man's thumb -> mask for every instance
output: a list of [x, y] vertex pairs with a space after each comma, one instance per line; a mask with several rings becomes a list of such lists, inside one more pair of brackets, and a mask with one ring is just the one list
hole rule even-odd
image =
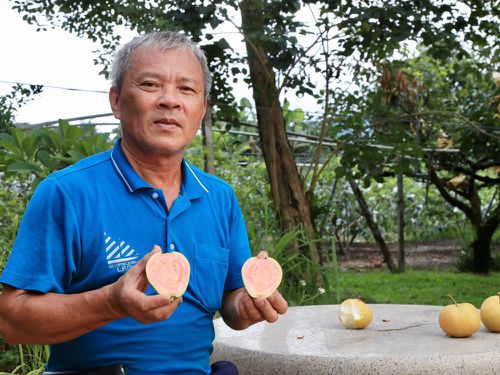
[[137, 265], [138, 266], [141, 268], [145, 268], [148, 261], [154, 254], [159, 253], [162, 251], [160, 246], [159, 246], [155, 244], [153, 248], [149, 253], [145, 255]]

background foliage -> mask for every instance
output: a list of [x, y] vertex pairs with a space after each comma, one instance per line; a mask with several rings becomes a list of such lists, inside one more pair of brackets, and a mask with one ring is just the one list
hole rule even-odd
[[[161, 0], [153, 2], [95, 2], [68, 0], [15, 0], [12, 5], [41, 29], [54, 26], [102, 42], [103, 52], [96, 60], [106, 73], [110, 55], [121, 39], [115, 27], [127, 27], [141, 32], [160, 29], [183, 30], [204, 46], [215, 81], [212, 99], [215, 116], [214, 150], [217, 174], [233, 185], [245, 215], [253, 253], [265, 247], [282, 265], [285, 273], [282, 291], [291, 304], [334, 303], [361, 293], [369, 302], [439, 304], [449, 303], [443, 295], [449, 293], [478, 305], [482, 298], [496, 292], [498, 272], [487, 277], [449, 272], [408, 272], [400, 275], [339, 272], [336, 250], [348, 252], [352, 241], [373, 241], [373, 231], [368, 229], [348, 182], [359, 181], [371, 215], [387, 242], [397, 239], [396, 175], [404, 173], [406, 240], [458, 238], [463, 251], [457, 262], [457, 270], [474, 270], [472, 245], [477, 238], [477, 228], [489, 221], [494, 245], [500, 241], [495, 222], [500, 215], [499, 177], [488, 168], [499, 164], [500, 146], [500, 91], [490, 76], [498, 67], [499, 9], [495, 1], [468, 0], [460, 3], [449, 1], [282, 1], [244, 0], [245, 4], [263, 10], [255, 17], [264, 26], [242, 35], [251, 51], [258, 49], [262, 60], [269, 61], [263, 76], [252, 81], [248, 67], [251, 57], [237, 52], [215, 28], [228, 21], [240, 32], [242, 27], [233, 21], [239, 10], [236, 1], [197, 2]], [[0, 273], [6, 263], [24, 207], [37, 183], [55, 169], [63, 168], [85, 156], [111, 148], [114, 134], [98, 133], [94, 127], [74, 127], [61, 120], [57, 127], [23, 130], [12, 126], [16, 109], [43, 89], [38, 86], [16, 86], [11, 94], [0, 98]], [[230, 84], [239, 81], [256, 84], [271, 77], [276, 96], [286, 92], [312, 96], [325, 109], [323, 114], [308, 114], [292, 107], [280, 97], [278, 103], [286, 131], [297, 133], [288, 139], [319, 236], [313, 240], [299, 227], [282, 232], [258, 141], [230, 130], [256, 131], [244, 125], [259, 120], [258, 113], [243, 108], [251, 105], [249, 99], [236, 104]], [[39, 373], [47, 355], [46, 348], [27, 346], [11, 347], [0, 342], [0, 370], [17, 373]], [[204, 151], [200, 137], [186, 155], [189, 160], [202, 167]], [[324, 263], [317, 263], [309, 245], [322, 244]], [[427, 149], [458, 148], [458, 154], [430, 154]], [[301, 21], [305, 10], [315, 19], [309, 25]], [[440, 185], [454, 199], [444, 199]], [[302, 251], [288, 251], [298, 243]]]

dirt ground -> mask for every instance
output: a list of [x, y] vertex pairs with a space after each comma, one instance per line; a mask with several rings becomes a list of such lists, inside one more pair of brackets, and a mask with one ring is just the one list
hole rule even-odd
[[[452, 269], [455, 265], [461, 250], [460, 244], [452, 240], [443, 240], [441, 241], [432, 241], [415, 243], [411, 242], [405, 244], [405, 266], [412, 269], [441, 270]], [[365, 243], [355, 243], [350, 246], [345, 255], [338, 254], [339, 269], [343, 270], [357, 270], [380, 269], [386, 269], [380, 250], [376, 245]], [[398, 244], [394, 243], [388, 245], [394, 261], [397, 265], [398, 259]]]

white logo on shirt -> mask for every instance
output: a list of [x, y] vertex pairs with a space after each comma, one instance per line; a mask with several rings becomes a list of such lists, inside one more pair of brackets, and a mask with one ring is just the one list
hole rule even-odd
[[139, 256], [135, 249], [134, 249], [123, 240], [115, 240], [104, 231], [105, 241], [106, 259], [110, 269], [116, 269], [117, 272], [126, 272], [130, 268], [137, 263]]

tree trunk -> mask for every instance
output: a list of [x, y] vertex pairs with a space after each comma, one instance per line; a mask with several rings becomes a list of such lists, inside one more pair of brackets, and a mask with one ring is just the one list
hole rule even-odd
[[473, 273], [486, 274], [488, 273], [492, 262], [490, 249], [491, 239], [491, 235], [487, 234], [485, 223], [483, 221], [481, 206], [482, 206], [478, 190], [474, 179], [469, 179], [469, 194], [468, 199], [470, 203], [471, 211], [470, 219], [474, 230], [474, 238], [471, 245], [473, 256]]
[[490, 217], [485, 221], [479, 225], [474, 225], [475, 236], [471, 246], [473, 253], [473, 270], [475, 273], [488, 274], [493, 264], [493, 260], [491, 256], [491, 241], [496, 229], [497, 229], [500, 224], [500, 202]]
[[397, 269], [394, 263], [390, 252], [376, 223], [373, 218], [370, 210], [359, 187], [355, 181], [349, 178], [348, 181], [354, 194], [360, 208], [362, 214], [366, 221], [371, 232], [381, 251], [384, 261], [387, 265], [388, 269], [392, 272], [397, 272]]
[[264, 26], [261, 0], [243, 0], [240, 4], [240, 8], [247, 53], [249, 69], [253, 90], [253, 96], [257, 110], [258, 130], [264, 159], [270, 184], [273, 202], [278, 212], [281, 224], [283, 230], [287, 230], [301, 225], [311, 239], [316, 238], [316, 231], [311, 216], [310, 203], [305, 194], [303, 181], [300, 177], [285, 131], [285, 122], [273, 70], [262, 43]]
[[473, 254], [473, 263], [472, 265], [474, 273], [484, 274], [488, 274], [492, 263], [491, 255], [490, 253], [491, 237], [486, 234], [483, 226], [474, 226], [474, 239], [471, 245], [472, 250]]
[[404, 190], [403, 175], [400, 173], [398, 173], [397, 178], [397, 189], [398, 223], [398, 268], [399, 272], [405, 272], [405, 226], [404, 213], [405, 209], [404, 196]]
[[487, 219], [483, 218], [481, 207], [482, 207], [481, 201], [475, 181], [472, 177], [469, 181], [468, 194], [461, 193], [467, 198], [469, 205], [454, 197], [448, 189], [446, 184], [437, 174], [434, 168], [430, 164], [429, 175], [432, 182], [436, 187], [441, 195], [448, 203], [464, 212], [464, 213], [469, 220], [474, 230], [474, 238], [471, 244], [473, 258], [472, 265], [472, 269], [473, 273], [488, 274], [492, 265], [491, 248], [491, 240], [495, 231], [500, 224], [500, 202]]
[[212, 108], [209, 102], [207, 107], [206, 113], [202, 123], [202, 132], [204, 148], [204, 157], [205, 165], [204, 167], [206, 172], [211, 174], [215, 174], [214, 152], [213, 145], [212, 119]]

